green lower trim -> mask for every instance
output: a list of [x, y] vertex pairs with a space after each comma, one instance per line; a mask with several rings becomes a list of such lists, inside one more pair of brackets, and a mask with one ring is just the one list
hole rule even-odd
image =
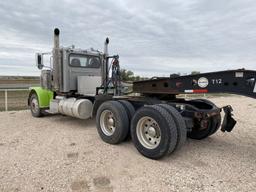
[[39, 102], [39, 107], [42, 108], [48, 108], [50, 104], [50, 102], [53, 98], [53, 91], [45, 89], [41, 87], [30, 87], [29, 89], [30, 91], [34, 91], [37, 95]]

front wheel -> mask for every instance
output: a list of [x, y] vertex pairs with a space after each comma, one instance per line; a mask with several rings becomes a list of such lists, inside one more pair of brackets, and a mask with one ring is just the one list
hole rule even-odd
[[32, 93], [30, 96], [29, 100], [29, 104], [32, 116], [36, 117], [40, 117], [43, 116], [42, 110], [40, 109], [38, 97], [36, 93]]

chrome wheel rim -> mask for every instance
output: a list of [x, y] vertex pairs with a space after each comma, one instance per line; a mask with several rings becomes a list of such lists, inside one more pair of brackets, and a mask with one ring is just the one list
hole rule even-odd
[[35, 98], [34, 97], [31, 101], [31, 109], [33, 113], [37, 113], [37, 112], [39, 108], [38, 100]]
[[161, 138], [161, 132], [160, 128], [158, 124], [153, 118], [146, 116], [144, 117], [142, 117], [138, 122], [136, 127], [136, 131], [137, 137], [139, 141], [145, 148], [150, 149], [155, 149], [160, 144]]
[[115, 119], [113, 113], [109, 110], [105, 110], [101, 113], [100, 118], [100, 125], [101, 129], [105, 135], [110, 136], [114, 134], [116, 128], [115, 125]]

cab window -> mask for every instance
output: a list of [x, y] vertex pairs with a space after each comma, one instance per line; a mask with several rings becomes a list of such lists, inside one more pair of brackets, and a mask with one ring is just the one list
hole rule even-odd
[[100, 68], [101, 65], [100, 58], [96, 56], [82, 55], [71, 54], [69, 58], [69, 62], [70, 66], [76, 67], [93, 68]]

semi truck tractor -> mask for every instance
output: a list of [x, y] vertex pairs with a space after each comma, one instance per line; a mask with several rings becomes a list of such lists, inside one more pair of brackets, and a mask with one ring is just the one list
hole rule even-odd
[[[219, 108], [211, 101], [204, 99], [196, 99], [188, 100], [177, 96], [181, 94], [214, 93], [228, 93], [241, 95], [256, 98], [256, 71], [243, 69], [222, 71], [216, 72], [182, 76], [174, 75], [170, 75], [170, 77], [156, 77], [146, 80], [133, 82], [133, 92], [127, 92], [125, 85], [122, 81], [120, 73], [119, 55], [109, 55], [108, 50], [109, 39], [107, 38], [104, 44], [104, 51], [92, 49], [79, 49], [74, 46], [66, 47], [62, 47], [59, 42], [60, 30], [56, 28], [53, 35], [54, 43], [52, 51], [48, 53], [36, 53], [36, 61], [37, 67], [41, 70], [40, 83], [40, 87], [31, 87], [28, 100], [28, 104], [34, 117], [41, 117], [47, 114], [61, 114], [85, 120], [91, 118], [95, 119], [98, 133], [101, 139], [105, 142], [111, 144], [117, 144], [131, 137], [133, 142], [140, 154], [152, 159], [158, 159], [170, 154], [182, 147], [188, 138], [200, 140], [210, 136], [220, 129], [224, 132], [231, 132], [236, 123], [232, 113], [232, 107], [229, 105]], [[50, 56], [50, 65], [45, 65], [45, 59], [46, 55]], [[225, 113], [221, 118], [221, 111]]]

